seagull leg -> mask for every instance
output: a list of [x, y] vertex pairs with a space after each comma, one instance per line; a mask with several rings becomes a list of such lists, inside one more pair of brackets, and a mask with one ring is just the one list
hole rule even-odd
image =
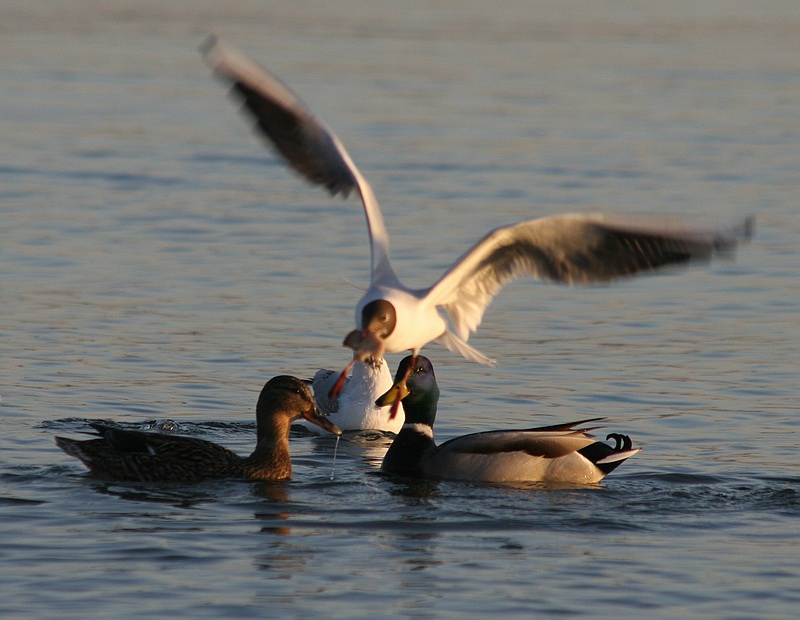
[[360, 330], [353, 330], [344, 338], [343, 345], [353, 349], [353, 358], [342, 373], [329, 393], [331, 399], [338, 397], [342, 390], [349, 373], [356, 361], [371, 363], [378, 363], [382, 360], [385, 349], [383, 344], [383, 340], [372, 331]]
[[[399, 382], [395, 382], [405, 388], [407, 380], [411, 374], [416, 363], [418, 355], [418, 350], [412, 350], [411, 362], [408, 366], [404, 375]], [[389, 420], [393, 420], [397, 415], [402, 398], [402, 393], [407, 390], [397, 390], [397, 396], [391, 406]]]
[[331, 389], [327, 397], [332, 400], [338, 398], [343, 388], [349, 374], [356, 361], [355, 356], [348, 364], [342, 372], [334, 385]]
[[389, 419], [391, 422], [395, 418], [398, 413], [400, 404], [402, 399], [398, 396], [394, 401], [391, 406], [389, 414]]

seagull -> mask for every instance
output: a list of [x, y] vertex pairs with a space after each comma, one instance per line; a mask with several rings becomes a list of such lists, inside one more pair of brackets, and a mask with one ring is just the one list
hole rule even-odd
[[388, 235], [375, 193], [337, 136], [278, 78], [241, 53], [211, 35], [200, 48], [213, 73], [232, 85], [232, 92], [255, 121], [256, 128], [293, 169], [311, 183], [322, 186], [332, 195], [348, 196], [354, 189], [360, 195], [370, 239], [371, 259], [370, 284], [355, 307], [355, 329], [344, 338], [344, 345], [353, 349], [353, 358], [331, 391], [332, 398], [340, 392], [350, 368], [357, 361], [382, 359], [384, 354], [411, 351], [413, 356], [434, 339], [466, 359], [492, 366], [495, 362], [467, 343], [469, 338], [477, 329], [490, 302], [507, 283], [521, 276], [568, 284], [608, 283], [618, 278], [673, 265], [708, 262], [716, 256], [731, 257], [740, 241], [751, 237], [754, 221], [752, 216], [725, 228], [700, 228], [665, 219], [573, 213], [531, 219], [492, 230], [465, 252], [430, 288], [410, 289], [401, 283], [390, 262]]
[[[346, 381], [340, 394], [332, 399], [329, 395], [340, 374], [339, 370], [323, 369], [318, 370], [310, 382], [316, 402], [323, 414], [342, 431], [380, 431], [398, 433], [405, 419], [402, 407], [393, 418], [390, 413], [391, 405], [379, 406], [374, 402], [394, 384], [391, 373], [385, 359], [378, 362], [356, 362], [353, 367], [352, 374]], [[293, 423], [317, 434], [327, 434], [331, 432], [302, 418]]]

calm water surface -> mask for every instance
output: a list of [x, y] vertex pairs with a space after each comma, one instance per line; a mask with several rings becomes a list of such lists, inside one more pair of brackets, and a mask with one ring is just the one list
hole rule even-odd
[[[0, 398], [0, 576], [2, 617], [488, 617], [794, 618], [800, 601], [800, 482], [796, 425], [800, 388], [800, 256], [797, 181], [800, 177], [800, 9], [795, 3], [476, 3], [312, 2], [104, 2], [4, 2], [0, 41], [0, 239]], [[757, 236], [732, 262], [587, 290], [515, 282], [494, 302], [474, 343], [501, 364], [485, 369], [431, 345], [443, 394], [437, 431], [441, 440], [470, 431], [607, 417], [609, 430], [629, 433], [644, 450], [597, 487], [546, 489], [440, 483], [409, 484], [375, 474], [390, 439], [370, 434], [343, 438], [332, 479], [334, 441], [293, 434], [294, 481], [274, 485], [227, 481], [192, 486], [97, 483], [52, 443], [54, 434], [76, 435], [98, 417], [136, 428], [170, 418], [188, 432], [248, 453], [254, 442], [253, 406], [263, 382], [279, 372], [309, 377], [318, 367], [341, 367], [348, 357], [339, 340], [352, 326], [352, 309], [367, 278], [368, 246], [359, 203], [331, 199], [295, 178], [260, 147], [201, 62], [196, 47], [213, 30], [278, 72], [338, 132], [382, 199], [397, 269], [411, 285], [425, 286], [488, 228], [537, 215], [599, 209], [622, 213], [678, 214], [715, 222], [757, 214]]]

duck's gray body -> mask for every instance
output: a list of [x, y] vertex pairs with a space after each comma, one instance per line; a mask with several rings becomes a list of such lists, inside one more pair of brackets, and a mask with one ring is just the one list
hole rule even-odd
[[382, 466], [383, 471], [414, 477], [489, 482], [533, 482], [589, 484], [598, 482], [625, 460], [640, 451], [631, 447], [628, 437], [612, 435], [617, 440], [616, 447], [596, 440], [581, 430], [573, 429], [587, 420], [564, 425], [562, 430], [537, 429], [488, 431], [459, 437], [436, 446], [431, 427], [419, 424], [408, 424], [403, 428], [385, 456]]
[[[402, 361], [397, 373], [399, 382], [408, 373], [403, 400], [407, 420], [384, 457], [381, 468], [384, 472], [417, 478], [458, 480], [480, 482], [531, 482], [589, 484], [598, 482], [628, 458], [640, 451], [632, 448], [630, 437], [613, 433], [606, 438], [615, 440], [614, 446], [592, 438], [588, 433], [592, 428], [575, 428], [600, 419], [582, 420], [578, 422], [519, 430], [496, 430], [461, 436], [436, 446], [433, 429], [439, 392], [430, 360], [417, 355], [413, 368], [409, 369], [413, 355]], [[390, 391], [385, 396], [386, 400], [397, 397]]]

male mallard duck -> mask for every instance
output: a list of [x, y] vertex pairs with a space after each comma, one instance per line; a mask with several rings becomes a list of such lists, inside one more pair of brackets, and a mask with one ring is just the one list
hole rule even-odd
[[195, 482], [211, 478], [234, 477], [255, 480], [283, 480], [291, 477], [292, 469], [289, 448], [289, 431], [292, 420], [304, 418], [339, 436], [342, 432], [319, 412], [308, 386], [298, 378], [283, 375], [272, 378], [262, 389], [256, 408], [258, 442], [253, 453], [244, 458], [217, 444], [196, 438], [167, 434], [124, 430], [101, 424], [90, 424], [101, 438], [80, 441], [56, 436], [56, 444], [69, 455], [80, 459], [93, 475], [101, 479], [119, 481], [176, 482]]
[[612, 433], [606, 438], [615, 440], [614, 446], [592, 439], [587, 433], [588, 429], [575, 429], [578, 425], [599, 419], [521, 430], [505, 430], [481, 432], [458, 437], [437, 446], [434, 440], [433, 429], [439, 395], [439, 390], [431, 363], [425, 356], [408, 356], [400, 363], [394, 386], [378, 400], [378, 404], [389, 404], [399, 397], [404, 405], [406, 422], [385, 455], [381, 468], [384, 472], [412, 477], [489, 482], [596, 483], [640, 449], [632, 449], [629, 436]]
[[[339, 375], [339, 370], [320, 369], [310, 383], [317, 403], [322, 413], [343, 431], [377, 430], [398, 433], [405, 419], [401, 405], [397, 416], [392, 418], [390, 414], [391, 406], [378, 407], [374, 401], [391, 387], [393, 380], [387, 363], [382, 359], [377, 362], [358, 362], [354, 364], [352, 373], [338, 397], [331, 398], [329, 394]], [[322, 434], [324, 431], [304, 420], [295, 422], [310, 431]]]
[[[468, 344], [469, 336], [477, 329], [490, 302], [505, 284], [523, 275], [541, 280], [575, 284], [599, 283], [668, 266], [710, 261], [713, 257], [731, 255], [740, 240], [750, 237], [753, 221], [749, 218], [731, 227], [699, 228], [659, 219], [613, 217], [597, 214], [570, 214], [536, 218], [492, 230], [464, 253], [431, 287], [415, 290], [402, 285], [389, 260], [389, 239], [380, 208], [373, 191], [336, 135], [311, 113], [304, 103], [273, 75], [236, 50], [211, 37], [200, 48], [213, 72], [231, 84], [233, 92], [256, 121], [256, 128], [270, 141], [291, 167], [313, 184], [322, 185], [333, 195], [358, 191], [362, 202], [371, 244], [371, 283], [355, 307], [356, 329], [346, 336], [344, 344], [354, 350], [354, 360], [380, 359], [385, 354], [409, 350], [415, 354], [433, 339], [469, 360], [491, 365], [493, 361]], [[349, 365], [333, 388], [331, 396], [336, 397], [345, 380]]]

